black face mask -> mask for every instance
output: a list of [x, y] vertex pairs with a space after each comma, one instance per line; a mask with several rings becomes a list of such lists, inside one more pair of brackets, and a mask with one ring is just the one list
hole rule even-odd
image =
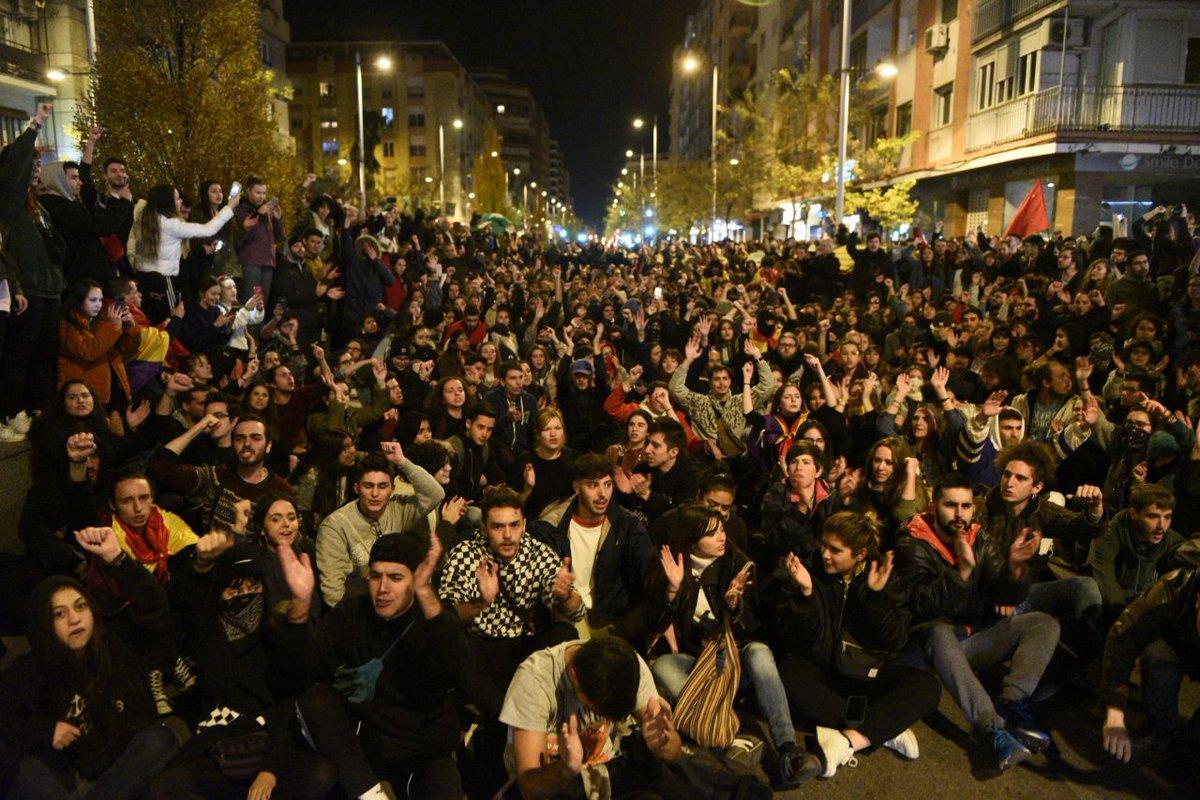
[[232, 645], [258, 632], [264, 609], [263, 592], [260, 590], [238, 595], [220, 602], [218, 617], [225, 635]]

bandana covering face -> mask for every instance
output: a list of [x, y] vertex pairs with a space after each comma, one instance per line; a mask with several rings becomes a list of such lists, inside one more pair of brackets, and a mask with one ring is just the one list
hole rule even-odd
[[264, 600], [261, 590], [250, 593], [242, 594], [221, 602], [218, 617], [226, 637], [230, 644], [237, 644], [253, 634], [257, 634], [264, 610]]

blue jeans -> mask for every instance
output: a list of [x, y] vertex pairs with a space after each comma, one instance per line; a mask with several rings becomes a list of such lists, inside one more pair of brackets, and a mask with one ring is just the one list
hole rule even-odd
[[179, 747], [175, 736], [166, 726], [156, 723], [138, 732], [108, 768], [89, 784], [76, 779], [75, 775], [63, 775], [51, 769], [45, 762], [33, 757], [23, 759], [20, 763], [11, 796], [33, 800], [129, 800], [139, 796], [149, 783], [169, 762]]
[[[776, 747], [797, 742], [786, 693], [772, 651], [763, 642], [751, 641], [741, 647], [742, 682], [740, 688], [750, 687], [755, 697], [758, 708], [768, 723]], [[696, 662], [696, 657], [685, 653], [661, 655], [651, 665], [652, 673], [672, 704], [676, 701]]]

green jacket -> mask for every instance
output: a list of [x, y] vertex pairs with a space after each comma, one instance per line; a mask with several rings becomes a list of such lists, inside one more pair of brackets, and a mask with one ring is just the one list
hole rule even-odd
[[1158, 565], [1162, 558], [1184, 541], [1184, 536], [1173, 530], [1168, 530], [1163, 540], [1156, 545], [1138, 542], [1128, 508], [1112, 518], [1104, 528], [1101, 536], [1092, 542], [1088, 560], [1092, 575], [1099, 586], [1105, 608], [1119, 610], [1149, 588], [1158, 578]]
[[63, 291], [64, 281], [61, 265], [52, 255], [48, 243], [57, 251], [66, 246], [61, 237], [55, 233], [48, 214], [38, 205], [40, 222], [28, 213], [26, 202], [37, 132], [31, 126], [12, 142], [0, 167], [0, 224], [7, 224], [9, 229], [3, 248], [17, 265], [17, 284], [25, 296], [59, 301]]

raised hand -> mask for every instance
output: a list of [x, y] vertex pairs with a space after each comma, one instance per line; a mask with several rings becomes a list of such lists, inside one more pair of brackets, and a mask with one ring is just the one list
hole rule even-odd
[[290, 545], [277, 548], [277, 552], [283, 576], [294, 600], [307, 601], [311, 599], [315, 586], [315, 577], [308, 553], [301, 552], [298, 556]]
[[431, 588], [433, 575], [436, 571], [444, 550], [438, 534], [431, 532], [430, 537], [430, 545], [423, 560], [414, 571], [413, 583], [415, 592]]
[[823, 370], [820, 359], [815, 355], [806, 353], [802, 356], [806, 366], [819, 374]]
[[687, 360], [694, 361], [700, 358], [703, 352], [698, 338], [693, 337], [685, 344], [685, 356]]
[[644, 370], [642, 365], [638, 364], [629, 370], [629, 384], [636, 384], [643, 374]]
[[406, 460], [400, 442], [385, 442], [381, 443], [381, 449], [388, 461], [399, 467], [403, 466]]
[[750, 361], [746, 361], [743, 365], [742, 370], [744, 384], [748, 386], [750, 383], [754, 375], [756, 370], [754, 362]]
[[68, 747], [77, 739], [82, 735], [81, 729], [70, 723], [63, 721], [57, 721], [54, 730], [52, 738], [52, 748], [56, 750], [62, 750]]
[[785, 566], [791, 579], [801, 591], [804, 596], [811, 596], [813, 589], [813, 584], [811, 575], [799, 557], [794, 553], [789, 553], [785, 559]]
[[575, 575], [571, 568], [571, 561], [570, 557], [564, 557], [561, 562], [560, 566], [556, 573], [552, 590], [553, 596], [560, 600], [565, 600], [569, 599], [573, 591], [575, 580]]
[[166, 387], [166, 391], [170, 394], [175, 394], [186, 391], [190, 391], [194, 387], [194, 383], [190, 376], [179, 372], [174, 372], [167, 378]]
[[884, 589], [892, 573], [894, 564], [894, 551], [888, 551], [882, 561], [876, 560], [872, 562], [869, 570], [867, 582], [869, 588], [873, 591], [878, 592]]
[[754, 563], [747, 560], [747, 562], [731, 581], [729, 586], [724, 595], [725, 602], [730, 609], [736, 609], [743, 594], [748, 586], [752, 583]]
[[1007, 391], [1003, 390], [999, 390], [990, 394], [983, 404], [979, 409], [984, 416], [991, 417], [997, 416], [1003, 408], [1008, 395]]
[[499, 566], [488, 558], [481, 560], [477, 568], [477, 581], [481, 597], [485, 604], [491, 604], [499, 593]]
[[638, 713], [638, 720], [646, 746], [653, 753], [661, 753], [665, 748], [669, 747], [676, 737], [676, 732], [670, 707], [664, 700], [656, 696], [651, 698], [647, 706]]
[[120, 555], [121, 551], [116, 535], [111, 527], [89, 527], [75, 532], [75, 539], [84, 550], [100, 558], [104, 563], [109, 564]]
[[126, 424], [129, 429], [136, 429], [146, 420], [150, 413], [151, 409], [149, 400], [144, 400], [138, 405], [130, 404], [127, 408], [124, 415]]
[[1090, 359], [1086, 356], [1080, 356], [1075, 359], [1075, 375], [1079, 388], [1087, 387], [1087, 383], [1094, 371], [1094, 366]]
[[580, 736], [579, 723], [577, 715], [572, 714], [566, 723], [561, 726], [558, 743], [558, 750], [559, 758], [572, 774], [577, 774], [582, 770], [584, 753]]
[[912, 381], [907, 372], [900, 372], [895, 379], [895, 387], [897, 399], [900, 400], [907, 398], [912, 388]]
[[940, 395], [945, 392], [946, 386], [950, 377], [950, 371], [944, 367], [937, 367], [933, 372], [930, 379], [930, 383]]
[[236, 537], [229, 531], [214, 530], [200, 537], [194, 546], [194, 557], [197, 562], [203, 565], [210, 565], [214, 562], [226, 551], [236, 543]]
[[83, 463], [97, 451], [97, 447], [94, 439], [94, 435], [90, 433], [77, 433], [70, 436], [67, 441], [67, 454], [70, 461], [76, 463]]
[[667, 580], [669, 589], [673, 593], [678, 591], [682, 584], [685, 574], [684, 555], [673, 556], [671, 550], [667, 545], [663, 545], [660, 550], [660, 562]]
[[1068, 499], [1075, 499], [1083, 501], [1087, 506], [1088, 512], [1095, 518], [1100, 518], [1103, 514], [1103, 492], [1100, 487], [1089, 485], [1082, 485], [1077, 487], [1075, 493], [1068, 496]]
[[387, 367], [383, 360], [375, 358], [371, 362], [372, 373], [378, 386], [383, 387], [386, 383], [387, 371]]

